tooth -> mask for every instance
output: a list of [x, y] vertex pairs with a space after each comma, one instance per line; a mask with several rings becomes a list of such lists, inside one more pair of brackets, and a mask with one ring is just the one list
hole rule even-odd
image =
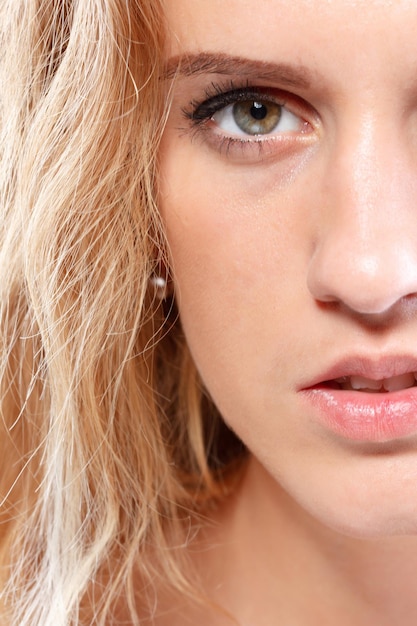
[[383, 382], [382, 380], [374, 380], [359, 376], [351, 376], [350, 381], [351, 387], [355, 390], [367, 389], [374, 390], [379, 390], [382, 388]]
[[397, 376], [392, 377], [383, 381], [383, 386], [386, 391], [395, 391], [408, 388], [414, 385], [416, 379], [413, 373], [405, 373], [405, 374]]

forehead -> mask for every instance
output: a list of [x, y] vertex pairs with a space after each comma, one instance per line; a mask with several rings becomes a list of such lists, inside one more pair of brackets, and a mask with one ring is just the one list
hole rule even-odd
[[169, 30], [169, 55], [205, 50], [226, 52], [231, 55], [251, 57], [276, 62], [278, 57], [292, 55], [292, 61], [304, 63], [308, 60], [310, 65], [335, 62], [345, 64], [370, 65], [374, 62], [385, 62], [393, 59], [400, 49], [403, 57], [417, 56], [415, 40], [415, 25], [417, 21], [417, 2], [413, 0], [263, 0], [259, 2], [247, 0], [164, 0]]
[[[200, 31], [205, 31], [208, 38], [215, 42], [217, 30], [220, 26], [235, 37], [243, 36], [256, 31], [268, 32], [276, 31], [277, 26], [283, 28], [290, 23], [297, 24], [306, 31], [314, 32], [317, 27], [335, 25], [356, 31], [363, 27], [385, 22], [389, 24], [393, 16], [401, 16], [406, 11], [411, 11], [416, 8], [415, 0], [263, 0], [257, 3], [252, 0], [200, 0], [163, 0], [169, 22], [176, 25], [181, 30], [181, 25], [185, 26], [182, 35], [186, 33], [186, 24], [192, 23]], [[188, 36], [193, 35], [188, 30]]]

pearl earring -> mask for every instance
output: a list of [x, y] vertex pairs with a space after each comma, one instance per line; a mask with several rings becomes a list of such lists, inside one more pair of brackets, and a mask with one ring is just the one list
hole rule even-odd
[[150, 280], [150, 282], [153, 286], [156, 297], [160, 300], [164, 300], [167, 295], [167, 280], [161, 276], [157, 275], [153, 275]]

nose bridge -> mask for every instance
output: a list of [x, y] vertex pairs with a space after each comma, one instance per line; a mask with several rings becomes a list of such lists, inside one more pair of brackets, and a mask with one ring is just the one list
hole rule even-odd
[[404, 145], [395, 126], [380, 115], [378, 117], [370, 112], [356, 117], [356, 123], [352, 120], [347, 122], [337, 135], [330, 159], [329, 184], [329, 197], [336, 222], [348, 221], [357, 242], [363, 238], [368, 242], [381, 228], [385, 229], [389, 221], [395, 223], [402, 214], [401, 207], [405, 209], [403, 197], [408, 169], [406, 152], [408, 147]]
[[388, 309], [401, 298], [417, 291], [417, 217], [415, 187], [412, 155], [399, 119], [381, 112], [377, 114], [367, 107], [367, 113], [345, 118], [345, 124], [339, 127], [327, 158], [327, 174], [323, 191], [324, 212], [309, 270], [308, 281], [310, 290], [316, 298], [325, 301], [340, 301], [360, 313], [380, 313]]

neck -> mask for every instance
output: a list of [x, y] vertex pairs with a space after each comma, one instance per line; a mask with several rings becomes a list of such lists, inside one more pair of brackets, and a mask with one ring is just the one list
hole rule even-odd
[[301, 624], [336, 623], [340, 626], [389, 626], [400, 623], [404, 626], [417, 624], [417, 606], [415, 576], [417, 569], [417, 537], [404, 536], [366, 540], [345, 536], [324, 526], [312, 518], [291, 499], [256, 461], [252, 458], [236, 495], [217, 511], [214, 525], [204, 532], [201, 551], [197, 551], [197, 564], [201, 558], [201, 569], [204, 573], [204, 586], [208, 588], [213, 599], [232, 614], [240, 625], [270, 626], [275, 623]]

